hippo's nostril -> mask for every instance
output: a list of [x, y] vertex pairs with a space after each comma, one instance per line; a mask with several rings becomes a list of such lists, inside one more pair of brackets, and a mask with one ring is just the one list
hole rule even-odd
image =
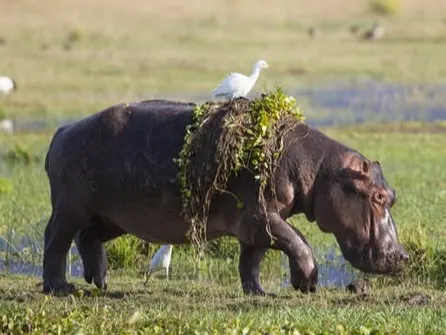
[[398, 252], [397, 258], [400, 262], [404, 263], [408, 263], [410, 258], [408, 254], [404, 252], [400, 252], [399, 254]]
[[406, 263], [408, 263], [410, 259], [409, 255], [406, 253], [402, 253], [401, 256], [401, 260]]

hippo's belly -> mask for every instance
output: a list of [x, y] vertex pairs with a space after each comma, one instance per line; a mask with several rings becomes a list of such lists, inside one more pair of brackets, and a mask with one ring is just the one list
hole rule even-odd
[[[129, 206], [117, 205], [98, 212], [98, 216], [103, 220], [118, 226], [127, 232], [149, 242], [163, 244], [186, 244], [190, 242], [187, 236], [189, 225], [180, 219], [179, 211], [174, 208], [162, 206], [141, 208], [137, 205]], [[231, 235], [230, 227], [227, 228], [220, 217], [212, 217], [207, 228], [207, 239], [210, 240], [226, 235]]]
[[188, 242], [186, 238], [187, 229], [187, 225], [181, 222], [177, 217], [167, 216], [156, 211], [147, 211], [146, 213], [122, 212], [115, 212], [111, 211], [99, 215], [100, 218], [119, 226], [128, 233], [132, 234], [146, 241], [161, 244], [183, 244]]

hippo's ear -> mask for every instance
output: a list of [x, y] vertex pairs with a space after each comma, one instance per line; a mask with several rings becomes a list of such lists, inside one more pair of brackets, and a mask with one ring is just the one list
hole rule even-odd
[[348, 163], [344, 166], [348, 169], [364, 175], [368, 175], [370, 170], [370, 162], [366, 159], [355, 155], [349, 159], [346, 163]]
[[344, 167], [343, 171], [349, 179], [361, 179], [363, 180], [368, 178], [370, 174], [370, 163], [368, 160], [356, 155], [347, 158], [344, 162]]
[[368, 174], [370, 167], [370, 165], [368, 161], [367, 160], [363, 160], [361, 164], [361, 172], [365, 174]]

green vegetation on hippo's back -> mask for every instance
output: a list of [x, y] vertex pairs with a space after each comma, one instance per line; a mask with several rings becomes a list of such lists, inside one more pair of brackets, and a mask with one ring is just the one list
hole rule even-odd
[[274, 192], [275, 186], [274, 178], [275, 168], [282, 152], [284, 136], [305, 119], [297, 107], [295, 99], [284, 94], [279, 87], [275, 92], [264, 94], [259, 98], [252, 100], [242, 98], [223, 103], [206, 103], [195, 107], [193, 113], [192, 124], [187, 126], [183, 147], [179, 155], [175, 160], [179, 167], [178, 178], [181, 190], [182, 202], [182, 215], [186, 222], [191, 225], [190, 233], [192, 242], [199, 246], [205, 242], [206, 223], [209, 209], [212, 198], [215, 194], [224, 193], [230, 194], [234, 197], [237, 208], [242, 209], [244, 205], [235, 194], [230, 193], [227, 189], [227, 183], [231, 176], [236, 176], [243, 168], [253, 172], [253, 177], [257, 182], [259, 190], [259, 201], [260, 211], [267, 207], [264, 197], [266, 186]]

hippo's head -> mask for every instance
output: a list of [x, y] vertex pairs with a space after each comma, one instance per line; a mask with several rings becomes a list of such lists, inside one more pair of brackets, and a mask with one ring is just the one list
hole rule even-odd
[[325, 173], [316, 181], [314, 214], [318, 225], [323, 231], [334, 233], [344, 256], [353, 266], [365, 272], [380, 273], [393, 273], [402, 269], [409, 260], [409, 256], [399, 242], [396, 226], [391, 214], [391, 209], [396, 201], [396, 193], [386, 182], [379, 162], [372, 162], [355, 152], [350, 152], [341, 159], [341, 169], [335, 170]]

